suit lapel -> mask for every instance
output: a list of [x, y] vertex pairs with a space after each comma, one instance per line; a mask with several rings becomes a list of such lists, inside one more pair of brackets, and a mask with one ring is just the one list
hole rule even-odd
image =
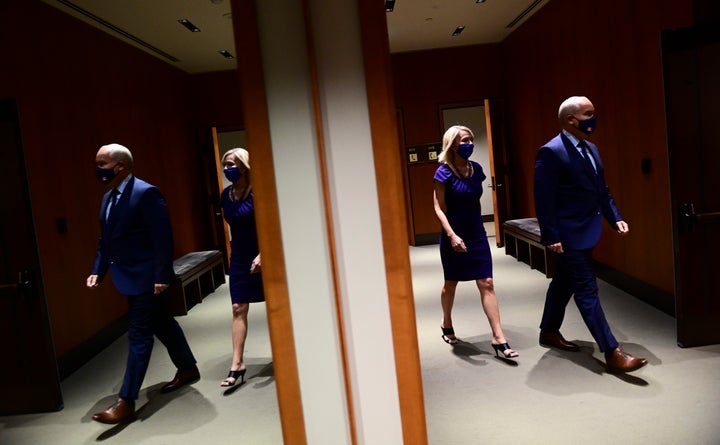
[[[579, 179], [587, 179], [589, 187], [597, 188], [598, 184], [599, 173], [601, 172], [598, 158], [594, 153], [592, 154], [593, 158], [596, 162], [597, 172], [590, 166], [570, 140], [565, 135], [561, 133], [561, 139], [567, 153], [569, 161], [574, 171], [578, 172]], [[589, 149], [590, 152], [594, 152], [595, 148], [594, 147]], [[592, 145], [588, 143], [588, 148]]]

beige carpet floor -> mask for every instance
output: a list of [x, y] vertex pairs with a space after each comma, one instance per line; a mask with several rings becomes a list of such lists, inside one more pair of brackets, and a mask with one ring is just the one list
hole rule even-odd
[[[410, 247], [429, 443], [435, 445], [512, 444], [720, 444], [720, 345], [687, 349], [676, 347], [674, 319], [606, 283], [600, 282], [602, 304], [614, 333], [627, 351], [648, 358], [649, 365], [633, 374], [613, 375], [604, 372], [602, 357], [571, 302], [562, 333], [583, 347], [580, 353], [563, 353], [537, 345], [538, 326], [548, 280], [539, 272], [494, 248], [495, 278], [504, 330], [512, 347], [522, 355], [514, 362], [496, 358], [490, 344], [490, 331], [474, 283], [459, 285], [453, 319], [461, 344], [453, 348], [441, 341], [439, 294], [443, 278], [436, 246]], [[175, 372], [162, 346], [157, 344], [138, 406], [143, 406], [138, 421], [120, 427], [101, 425], [91, 420], [92, 414], [110, 404], [118, 390], [124, 368], [126, 339], [120, 339], [62, 383], [66, 408], [55, 413], [0, 417], [0, 445], [84, 444], [230, 444], [273, 445], [282, 443], [264, 304], [253, 305], [250, 314], [250, 332], [247, 344], [248, 382], [230, 393], [217, 386], [226, 373], [230, 358], [230, 305], [226, 284], [193, 309], [188, 316], [179, 318], [199, 361], [202, 380], [174, 394], [160, 396], [157, 389]]]

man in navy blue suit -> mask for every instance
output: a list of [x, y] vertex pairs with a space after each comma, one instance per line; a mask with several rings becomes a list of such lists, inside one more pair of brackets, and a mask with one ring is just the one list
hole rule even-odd
[[619, 234], [624, 235], [630, 230], [616, 206], [604, 179], [604, 169], [597, 147], [585, 139], [595, 131], [596, 118], [594, 106], [586, 97], [575, 96], [567, 99], [560, 105], [558, 116], [562, 129], [561, 133], [540, 148], [536, 156], [534, 191], [536, 212], [541, 234], [541, 242], [554, 253], [556, 270], [547, 292], [539, 340], [541, 345], [568, 351], [579, 351], [579, 346], [564, 339], [560, 332], [567, 304], [573, 295], [581, 316], [606, 359], [608, 372], [631, 372], [645, 365], [647, 361], [622, 351], [607, 322], [599, 300], [597, 283], [592, 261], [592, 250], [599, 241], [603, 216]]
[[132, 175], [133, 159], [130, 149], [118, 144], [101, 146], [96, 156], [96, 172], [99, 180], [108, 185], [109, 191], [104, 195], [100, 211], [101, 235], [93, 268], [86, 282], [88, 288], [97, 288], [109, 269], [116, 289], [128, 299], [128, 329], [129, 351], [124, 380], [116, 402], [105, 410], [92, 416], [95, 421], [112, 424], [135, 417], [135, 404], [149, 363], [155, 336], [163, 343], [178, 370], [173, 380], [162, 387], [160, 392], [169, 392], [196, 381], [200, 378], [196, 362], [181, 328], [172, 315], [163, 292], [173, 277], [173, 238], [166, 203], [159, 189]]

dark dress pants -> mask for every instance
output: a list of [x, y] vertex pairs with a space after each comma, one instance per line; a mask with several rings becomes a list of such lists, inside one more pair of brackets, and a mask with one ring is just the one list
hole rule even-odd
[[196, 362], [181, 328], [172, 315], [165, 294], [156, 295], [151, 292], [138, 295], [128, 296], [128, 330], [129, 352], [123, 384], [119, 394], [123, 399], [137, 400], [149, 363], [154, 341], [153, 335], [157, 337], [166, 348], [173, 363], [179, 369], [186, 369], [194, 367]]
[[554, 253], [556, 270], [547, 292], [543, 315], [540, 327], [542, 331], [553, 332], [559, 331], [563, 321], [566, 307], [570, 299], [574, 294], [574, 299], [581, 315], [591, 334], [597, 343], [601, 352], [611, 351], [617, 347], [618, 343], [611, 331], [606, 319], [600, 303], [595, 273], [592, 261], [592, 249], [584, 250], [565, 250], [562, 254]]

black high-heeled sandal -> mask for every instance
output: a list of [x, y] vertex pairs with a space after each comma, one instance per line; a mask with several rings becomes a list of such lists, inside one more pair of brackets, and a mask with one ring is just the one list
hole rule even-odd
[[230, 387], [235, 385], [240, 378], [240, 384], [244, 383], [244, 377], [246, 372], [246, 368], [241, 370], [230, 370], [227, 378], [221, 382], [221, 387]]
[[[441, 337], [445, 342], [451, 345], [455, 345], [460, 341], [455, 337], [455, 333], [453, 328], [452, 327], [448, 328], [445, 328], [441, 326], [441, 329], [443, 334]], [[449, 337], [451, 334], [453, 337]]]
[[491, 347], [492, 346], [496, 353], [496, 357], [499, 357], [499, 353], [503, 354], [504, 358], [515, 358], [519, 356], [519, 353], [511, 349], [507, 342], [502, 344], [497, 344], [491, 343]]

